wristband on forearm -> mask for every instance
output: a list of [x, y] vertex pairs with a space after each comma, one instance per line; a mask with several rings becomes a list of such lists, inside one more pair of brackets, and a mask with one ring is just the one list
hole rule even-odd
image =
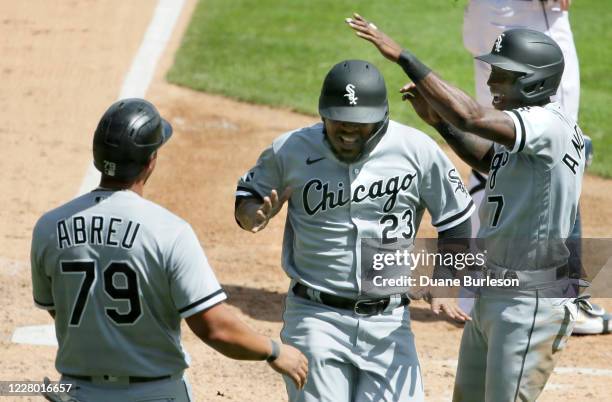
[[446, 139], [448, 138], [457, 137], [457, 131], [449, 124], [445, 122], [441, 122], [433, 126], [436, 130], [442, 137]]
[[431, 69], [425, 65], [414, 55], [407, 50], [404, 49], [400, 54], [399, 58], [397, 62], [414, 83], [416, 83], [424, 78], [431, 72]]
[[[471, 221], [468, 219], [446, 230], [439, 232], [438, 237], [438, 253], [441, 253], [443, 257], [439, 263], [435, 266], [433, 274], [433, 279], [453, 279], [456, 274], [456, 269], [452, 263], [455, 259], [455, 255], [463, 250], [467, 251], [469, 250], [471, 233]], [[449, 251], [449, 247], [455, 250], [456, 251]], [[447, 261], [447, 256], [452, 257], [453, 258], [448, 258], [449, 264]]]
[[271, 339], [270, 338], [271, 347], [271, 351], [269, 355], [266, 359], [267, 362], [270, 363], [274, 361], [279, 357], [280, 353], [280, 345], [275, 341]]

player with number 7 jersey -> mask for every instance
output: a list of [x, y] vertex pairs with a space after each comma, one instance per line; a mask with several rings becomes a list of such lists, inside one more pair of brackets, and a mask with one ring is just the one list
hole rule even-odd
[[510, 281], [510, 285], [478, 287], [471, 318], [463, 332], [452, 401], [534, 401], [539, 398], [575, 323], [579, 305], [586, 303], [579, 295], [580, 274], [569, 261], [570, 254], [566, 241], [575, 225], [586, 159], [584, 137], [577, 123], [564, 113], [560, 105], [551, 101], [559, 86], [564, 69], [564, 56], [559, 44], [542, 32], [518, 28], [505, 30], [493, 44], [491, 52], [476, 58], [492, 66], [487, 84], [492, 96], [492, 108], [484, 107], [435, 73], [413, 54], [359, 15], [355, 15], [346, 21], [358, 36], [372, 43], [385, 57], [401, 66], [412, 82], [401, 89], [420, 117], [438, 131], [458, 155], [474, 169], [489, 174], [483, 203], [479, 211], [481, 226], [478, 236], [483, 239], [486, 256], [484, 275], [489, 279]]

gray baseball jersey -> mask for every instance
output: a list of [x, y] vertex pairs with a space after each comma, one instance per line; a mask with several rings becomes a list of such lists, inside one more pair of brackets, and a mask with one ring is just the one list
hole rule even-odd
[[573, 228], [578, 206], [585, 163], [583, 134], [576, 123], [562, 113], [560, 105], [555, 102], [541, 107], [527, 107], [505, 112], [513, 119], [516, 129], [516, 142], [512, 150], [496, 143], [494, 147], [495, 154], [492, 161], [483, 201], [479, 214], [481, 226], [478, 236], [486, 239], [487, 265], [516, 270], [533, 270], [554, 268], [566, 263], [569, 253], [564, 243]]
[[[568, 251], [564, 243], [573, 226], [577, 210], [585, 159], [582, 133], [576, 123], [562, 115], [560, 105], [552, 103], [541, 107], [526, 107], [505, 112], [514, 120], [516, 140], [512, 149], [496, 144], [480, 214], [481, 228], [478, 236], [485, 239], [488, 266], [517, 270], [539, 270], [558, 267], [567, 263]], [[551, 281], [540, 289], [482, 287], [479, 291], [472, 313], [472, 320], [467, 323], [463, 333], [454, 392], [454, 400], [497, 400], [501, 401], [536, 400], [544, 387], [575, 322], [577, 307], [573, 299], [545, 297], [542, 290], [555, 286], [566, 289], [567, 281]]]
[[322, 123], [284, 134], [262, 153], [255, 166], [239, 180], [236, 196], [267, 196], [273, 188], [281, 192], [288, 187], [293, 190], [289, 203], [283, 245], [282, 266], [290, 277], [320, 291], [355, 299], [360, 293], [360, 239], [377, 238], [385, 242], [414, 237], [425, 209], [431, 213], [433, 226], [440, 232], [467, 220], [475, 208], [454, 166], [434, 141], [420, 131], [391, 121], [386, 133], [369, 154], [351, 164], [340, 162], [334, 155], [326, 141]]
[[190, 225], [165, 209], [131, 191], [109, 191], [95, 190], [47, 213], [37, 222], [33, 234], [31, 257], [34, 301], [40, 308], [56, 311], [55, 324], [59, 347], [56, 362], [57, 371], [66, 374], [158, 377], [180, 372], [188, 366], [188, 358], [180, 343], [180, 320], [212, 306], [227, 298], [218, 282]]

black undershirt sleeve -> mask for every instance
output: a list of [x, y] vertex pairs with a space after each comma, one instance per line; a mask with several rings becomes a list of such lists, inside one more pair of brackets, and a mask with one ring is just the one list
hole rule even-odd
[[[438, 232], [438, 251], [441, 253], [454, 253], [467, 252], [470, 246], [471, 228], [471, 219], [467, 219], [461, 223], [444, 231]], [[457, 270], [451, 265], [437, 264], [434, 269], [433, 278], [436, 279], [454, 279]]]

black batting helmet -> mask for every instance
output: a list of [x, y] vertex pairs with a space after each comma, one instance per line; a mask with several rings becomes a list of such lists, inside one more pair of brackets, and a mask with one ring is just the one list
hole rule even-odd
[[103, 174], [121, 180], [129, 180], [136, 177], [150, 160], [152, 154], [172, 136], [172, 126], [160, 116], [156, 108], [149, 102], [143, 99], [131, 98], [118, 101], [109, 107], [99, 122], [94, 135], [93, 145], [94, 165]]
[[328, 73], [324, 80], [319, 100], [319, 115], [330, 120], [358, 123], [375, 123], [384, 121], [388, 116], [388, 106], [387, 93], [384, 78], [376, 67], [367, 61], [357, 60], [345, 60], [335, 65]]
[[496, 40], [490, 53], [475, 58], [501, 69], [524, 74], [515, 81], [513, 93], [513, 97], [520, 100], [525, 104], [535, 104], [550, 97], [555, 94], [560, 83], [564, 68], [564, 60], [562, 52], [557, 43], [544, 33], [528, 29], [510, 29], [501, 34]]

